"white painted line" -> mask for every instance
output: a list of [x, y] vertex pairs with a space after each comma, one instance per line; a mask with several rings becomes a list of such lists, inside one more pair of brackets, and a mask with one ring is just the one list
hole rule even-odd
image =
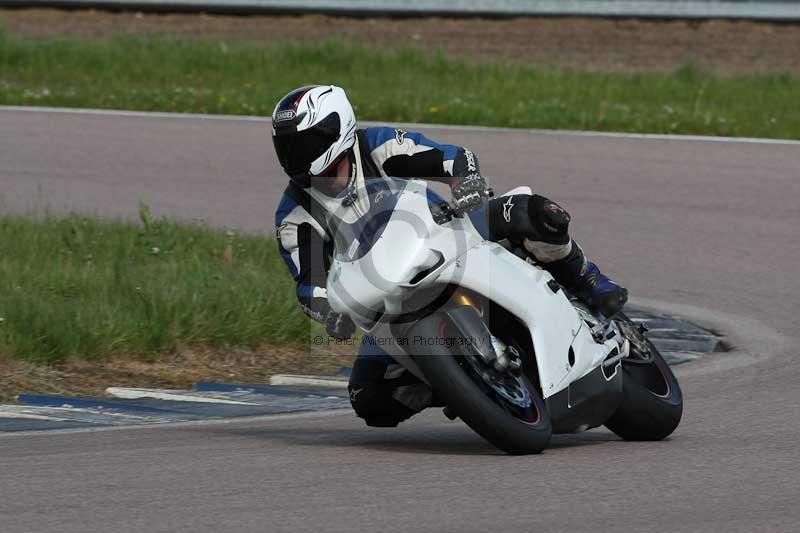
[[53, 113], [58, 114], [74, 114], [119, 117], [156, 118], [198, 120], [242, 121], [247, 122], [263, 122], [267, 124], [271, 124], [271, 118], [265, 117], [242, 115], [226, 115], [179, 113], [102, 109], [63, 108], [53, 107], [19, 106], [0, 106], [0, 111]]
[[305, 411], [299, 412], [209, 419], [188, 421], [173, 421], [161, 424], [151, 424], [71, 428], [47, 430], [39, 430], [8, 432], [0, 432], [0, 439], [7, 438], [41, 436], [46, 438], [51, 437], [55, 434], [65, 434], [88, 433], [115, 431], [127, 431], [131, 430], [140, 431], [170, 429], [177, 428], [215, 426], [238, 424], [250, 425], [257, 423], [280, 421], [290, 419], [319, 418], [352, 415], [352, 409], [348, 407], [329, 409], [321, 411]]
[[[0, 414], [7, 408], [15, 408], [21, 411], [45, 414], [50, 413], [57, 415], [61, 414], [69, 417], [69, 420], [92, 422], [113, 423], [161, 423], [164, 419], [163, 415], [144, 415], [115, 411], [110, 408], [79, 408], [68, 406], [57, 407], [45, 406], [40, 406], [12, 405], [10, 406], [0, 406]], [[178, 415], [170, 418], [171, 422], [180, 419]]]
[[[741, 137], [726, 137], [695, 135], [650, 134], [595, 131], [557, 130], [457, 125], [402, 123], [390, 122], [394, 126], [420, 130], [441, 129], [455, 131], [468, 131], [492, 133], [521, 133], [534, 135], [592, 137], [646, 140], [762, 144], [789, 145], [800, 145], [800, 140]], [[270, 118], [250, 115], [221, 115], [115, 110], [20, 106], [0, 106], [0, 111], [95, 115], [102, 116], [175, 119], [255, 122], [267, 124], [271, 123]], [[359, 123], [365, 126], [384, 125], [388, 122], [363, 121]]]
[[415, 124], [400, 123], [396, 126], [411, 127], [418, 129], [448, 129], [456, 131], [470, 131], [492, 133], [522, 133], [536, 135], [559, 136], [596, 137], [644, 140], [707, 142], [730, 143], [768, 144], [789, 145], [800, 145], [800, 140], [741, 137], [731, 137], [696, 135], [655, 134], [596, 131], [534, 129], [451, 125]]
[[273, 375], [270, 379], [270, 385], [275, 386], [303, 386], [327, 388], [346, 389], [348, 382], [348, 378], [342, 377], [313, 376], [295, 375], [282, 374], [280, 375]]
[[58, 422], [68, 422], [75, 421], [70, 419], [33, 413], [22, 409], [18, 409], [14, 406], [0, 406], [0, 419], [23, 419], [40, 420]]
[[156, 416], [133, 415], [128, 413], [112, 412], [102, 409], [63, 407], [13, 405], [1, 405], [0, 410], [0, 419], [9, 418], [25, 418], [54, 421], [65, 421], [96, 424], [128, 425], [137, 424], [151, 424], [188, 420], [188, 417], [171, 417], [166, 419]]
[[106, 392], [118, 398], [131, 399], [141, 399], [146, 398], [170, 401], [191, 402], [236, 405], [258, 406], [258, 403], [246, 402], [196, 395], [198, 394], [187, 394], [182, 391], [154, 389], [122, 388], [120, 387], [108, 387]]

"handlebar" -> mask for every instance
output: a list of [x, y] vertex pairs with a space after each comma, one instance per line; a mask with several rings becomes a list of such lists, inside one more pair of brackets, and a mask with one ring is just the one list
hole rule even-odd
[[482, 197], [482, 202], [480, 206], [467, 205], [466, 207], [460, 205], [455, 201], [439, 203], [433, 205], [438, 209], [433, 211], [433, 215], [434, 221], [438, 224], [442, 224], [450, 221], [454, 218], [461, 218], [467, 213], [475, 210], [486, 205], [488, 199], [494, 196], [492, 188], [487, 188], [487, 194]]

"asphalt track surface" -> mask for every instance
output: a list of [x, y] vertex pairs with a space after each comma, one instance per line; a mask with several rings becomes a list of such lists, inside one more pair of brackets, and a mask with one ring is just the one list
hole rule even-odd
[[[800, 251], [800, 144], [701, 141], [435, 128], [425, 130], [431, 137], [466, 144], [480, 155], [484, 171], [499, 191], [524, 182], [563, 204], [573, 214], [573, 233], [592, 257], [630, 288], [638, 303], [680, 314], [725, 334], [734, 350], [677, 368], [686, 400], [683, 422], [671, 439], [655, 443], [626, 443], [604, 430], [557, 437], [542, 456], [510, 457], [498, 453], [462, 424], [448, 421], [433, 409], [392, 430], [368, 429], [347, 411], [105, 431], [9, 435], [0, 437], [0, 514], [2, 531], [308, 531], [797, 531], [800, 518], [800, 365], [797, 330]], [[0, 110], [0, 208], [4, 211], [73, 211], [133, 217], [140, 199], [150, 204], [154, 212], [250, 230], [272, 231], [272, 214], [283, 185], [271, 149], [268, 123], [243, 120], [95, 115]]]

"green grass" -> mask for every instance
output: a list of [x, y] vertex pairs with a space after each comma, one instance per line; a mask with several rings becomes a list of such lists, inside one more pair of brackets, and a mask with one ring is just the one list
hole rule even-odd
[[786, 73], [722, 76], [703, 73], [688, 65], [672, 73], [604, 73], [554, 70], [515, 63], [483, 63], [449, 58], [439, 53], [404, 47], [389, 50], [336, 41], [313, 44], [266, 45], [257, 43], [130, 37], [95, 39], [26, 40], [0, 31], [0, 104], [65, 106], [189, 112], [269, 115], [277, 99], [294, 87], [314, 83], [334, 83], [347, 88], [361, 120], [405, 121], [496, 126], [787, 138], [800, 139], [800, 78]]
[[90, 359], [122, 354], [151, 356], [183, 346], [254, 347], [263, 342], [303, 342], [315, 326], [299, 312], [294, 296], [294, 286], [273, 240], [152, 219], [147, 209], [142, 207], [140, 225], [76, 217], [35, 219], [20, 217], [0, 217], [0, 354], [52, 364], [71, 356]]

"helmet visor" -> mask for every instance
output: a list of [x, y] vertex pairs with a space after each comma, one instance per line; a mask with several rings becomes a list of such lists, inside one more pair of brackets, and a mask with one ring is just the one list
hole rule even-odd
[[292, 131], [280, 132], [281, 128], [277, 128], [273, 138], [277, 156], [281, 165], [290, 177], [299, 178], [308, 176], [311, 164], [328, 150], [339, 139], [339, 119], [338, 114], [332, 113], [317, 125], [304, 131]]

